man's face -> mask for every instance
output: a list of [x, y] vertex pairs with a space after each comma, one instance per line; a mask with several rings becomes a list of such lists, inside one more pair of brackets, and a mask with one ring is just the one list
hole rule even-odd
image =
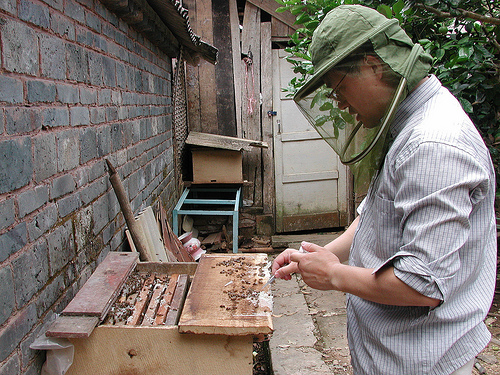
[[356, 115], [356, 120], [361, 121], [365, 127], [370, 128], [379, 125], [380, 121], [384, 115], [390, 103], [395, 90], [382, 80], [383, 66], [378, 58], [367, 55], [359, 65], [359, 71], [355, 70], [348, 73], [341, 71], [332, 69], [323, 76], [323, 80], [328, 87], [334, 88], [338, 98], [338, 107], [343, 110], [348, 110], [350, 114]]

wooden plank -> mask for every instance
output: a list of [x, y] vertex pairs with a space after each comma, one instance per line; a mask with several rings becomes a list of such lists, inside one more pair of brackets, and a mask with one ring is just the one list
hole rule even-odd
[[147, 262], [141, 262], [137, 264], [136, 268], [138, 272], [147, 273], [147, 272], [152, 273], [161, 273], [169, 275], [176, 274], [187, 274], [191, 276], [195, 274], [198, 264], [197, 262], [177, 262], [169, 263]]
[[[246, 1], [244, 12], [242, 35], [242, 53], [247, 55], [244, 73], [245, 77], [242, 96], [243, 100], [242, 120], [243, 138], [258, 140], [262, 140], [261, 127], [260, 104], [260, 70], [261, 66], [260, 55], [260, 23], [261, 13], [259, 8]], [[243, 199], [251, 201], [253, 206], [262, 207], [262, 197], [261, 150], [251, 150], [244, 154], [243, 165], [243, 174], [246, 180], [254, 182], [254, 185], [243, 187]]]
[[132, 316], [128, 320], [126, 324], [128, 325], [135, 326], [140, 324], [145, 311], [148, 304], [149, 297], [151, 289], [151, 285], [153, 284], [155, 278], [155, 274], [153, 274], [147, 278], [140, 292], [135, 304], [134, 310]]
[[221, 244], [222, 242], [223, 233], [222, 232], [218, 232], [216, 233], [212, 233], [210, 234], [201, 241], [201, 244], [204, 245]]
[[174, 294], [171, 301], [170, 306], [165, 319], [165, 325], [175, 325], [178, 323], [180, 314], [184, 305], [186, 295], [189, 285], [189, 275], [179, 275], [176, 286]]
[[262, 152], [263, 178], [263, 192], [262, 205], [264, 214], [274, 214], [275, 201], [274, 199], [275, 193], [274, 169], [273, 150], [273, 117], [268, 114], [271, 111], [273, 111], [273, 88], [272, 84], [273, 80], [273, 67], [271, 33], [271, 25], [269, 22], [261, 23], [261, 78], [262, 86], [261, 90], [262, 94], [262, 140], [270, 146]]
[[147, 206], [142, 213], [145, 219], [144, 224], [148, 226], [145, 228], [145, 232], [149, 232], [149, 235], [153, 246], [152, 250], [155, 254], [156, 258], [161, 262], [174, 261], [175, 257], [167, 252], [163, 243], [159, 229], [158, 223], [156, 220], [151, 206]]
[[256, 6], [270, 14], [272, 17], [276, 18], [294, 30], [298, 29], [302, 25], [296, 25], [295, 23], [296, 17], [292, 13], [288, 11], [280, 13], [276, 13], [276, 9], [282, 5], [275, 1], [277, 0], [245, 0], [251, 3]]
[[251, 335], [268, 334], [272, 332], [271, 305], [272, 298], [267, 291], [260, 291], [269, 274], [262, 271], [267, 263], [267, 254], [225, 255], [202, 255], [179, 321], [179, 331], [184, 332], [202, 334]]
[[[199, 64], [193, 65], [188, 64], [186, 67], [186, 82], [187, 110], [189, 129], [201, 131], [203, 127], [201, 119], [200, 85], [199, 74]], [[189, 9], [190, 24], [195, 34], [200, 35], [197, 13], [197, 0], [183, 0], [183, 6]]]
[[156, 316], [162, 296], [165, 291], [167, 278], [166, 276], [158, 276], [155, 280], [152, 286], [152, 294], [147, 308], [144, 315], [141, 325], [146, 326], [150, 326], [154, 325]]
[[290, 37], [295, 31], [295, 30], [279, 20], [273, 17], [271, 20], [271, 30], [272, 40], [286, 41], [290, 41]]
[[244, 150], [249, 151], [254, 149], [254, 147], [261, 148], [269, 148], [268, 143], [259, 140], [255, 140], [212, 134], [208, 133], [196, 132], [190, 132], [186, 140], [187, 144], [199, 146], [217, 148], [238, 151]]
[[229, 9], [231, 28], [231, 34], [233, 66], [233, 75], [235, 99], [235, 105], [237, 136], [241, 138], [242, 136], [242, 120], [241, 116], [242, 110], [242, 102], [241, 93], [243, 81], [241, 53], [241, 35], [238, 11], [237, 6], [237, 0], [229, 0]]
[[99, 317], [79, 316], [61, 316], [63, 315], [57, 317], [55, 321], [51, 325], [46, 332], [46, 336], [50, 337], [65, 338], [84, 338], [89, 337], [92, 332], [99, 322]]
[[[219, 125], [217, 115], [217, 94], [215, 78], [215, 65], [204, 60], [200, 60], [199, 64], [200, 99], [201, 128], [208, 132], [217, 134]], [[196, 18], [197, 26], [201, 39], [208, 43], [213, 45], [213, 25], [212, 0], [196, 1]], [[220, 49], [222, 46], [214, 46]]]
[[165, 246], [173, 255], [179, 262], [193, 262], [194, 260], [184, 247], [178, 238], [173, 232], [169, 224], [167, 219], [165, 210], [161, 204], [160, 209], [160, 220], [162, 229], [163, 239]]
[[216, 99], [216, 106], [218, 125], [219, 125], [217, 134], [222, 134], [230, 136], [237, 136], [237, 131], [235, 105], [234, 79], [233, 72], [233, 56], [231, 34], [231, 28], [229, 4], [229, 0], [219, 1], [212, 1], [213, 27], [213, 43], [218, 49], [218, 61], [215, 67]]
[[102, 321], [106, 315], [115, 299], [116, 299], [121, 288], [137, 263], [139, 253], [110, 252], [90, 277], [73, 299], [62, 312], [63, 315], [78, 315], [97, 316]]
[[146, 219], [144, 215], [139, 214], [135, 219], [141, 231], [144, 235], [146, 248], [146, 251], [148, 255], [148, 259], [152, 261], [159, 261], [159, 259], [154, 248], [153, 240], [151, 234], [148, 229], [148, 225], [146, 221]]
[[220, 335], [202, 335], [180, 334], [176, 326], [148, 327], [131, 327], [97, 326], [89, 339], [70, 339], [76, 350], [73, 362], [65, 375], [127, 374], [160, 375], [170, 374], [175, 375], [190, 374], [221, 375], [233, 374], [244, 375], [252, 375], [252, 362], [253, 341], [251, 336], [235, 337], [229, 337]]
[[160, 302], [156, 316], [154, 324], [157, 325], [164, 325], [166, 317], [171, 305], [173, 296], [176, 288], [179, 275], [174, 273], [170, 278], [166, 289]]

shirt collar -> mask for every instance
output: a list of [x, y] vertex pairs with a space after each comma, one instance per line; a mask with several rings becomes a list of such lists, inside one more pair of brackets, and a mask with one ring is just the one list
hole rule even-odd
[[425, 102], [429, 100], [442, 86], [440, 82], [435, 75], [429, 75], [427, 80], [426, 80], [406, 97], [400, 105], [396, 112], [395, 117], [390, 129], [393, 138], [395, 138], [403, 129], [406, 123], [406, 119], [419, 108], [423, 106]]

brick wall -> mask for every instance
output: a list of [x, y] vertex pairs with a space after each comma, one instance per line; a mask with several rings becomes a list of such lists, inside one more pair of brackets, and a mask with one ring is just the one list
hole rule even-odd
[[171, 60], [146, 39], [123, 22], [96, 0], [0, 0], [0, 375], [39, 374], [45, 353], [29, 349], [30, 344], [58, 312], [62, 310], [108, 252], [124, 248], [124, 220], [109, 181], [104, 158], [109, 158], [120, 174], [135, 213], [160, 199], [167, 210], [171, 210], [175, 194], [172, 135], [171, 94]]

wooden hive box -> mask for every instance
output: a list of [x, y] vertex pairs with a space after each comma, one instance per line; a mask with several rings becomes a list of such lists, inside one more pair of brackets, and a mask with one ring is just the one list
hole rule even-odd
[[198, 132], [190, 132], [186, 141], [187, 144], [191, 146], [193, 177], [193, 183], [198, 184], [206, 184], [215, 183], [222, 184], [243, 183], [243, 150], [250, 150], [254, 147], [267, 148], [268, 146], [265, 142]]
[[[181, 263], [137, 262], [137, 255], [130, 253], [110, 253], [48, 331], [47, 336], [68, 338], [75, 347], [74, 361], [68, 371], [67, 375], [170, 374], [252, 374], [253, 362], [253, 343], [255, 336], [272, 333], [271, 309], [265, 300], [260, 306], [249, 288], [260, 289], [268, 276], [262, 272], [262, 267], [267, 261], [266, 254], [202, 256], [199, 263]], [[134, 307], [128, 310], [123, 305]]]

